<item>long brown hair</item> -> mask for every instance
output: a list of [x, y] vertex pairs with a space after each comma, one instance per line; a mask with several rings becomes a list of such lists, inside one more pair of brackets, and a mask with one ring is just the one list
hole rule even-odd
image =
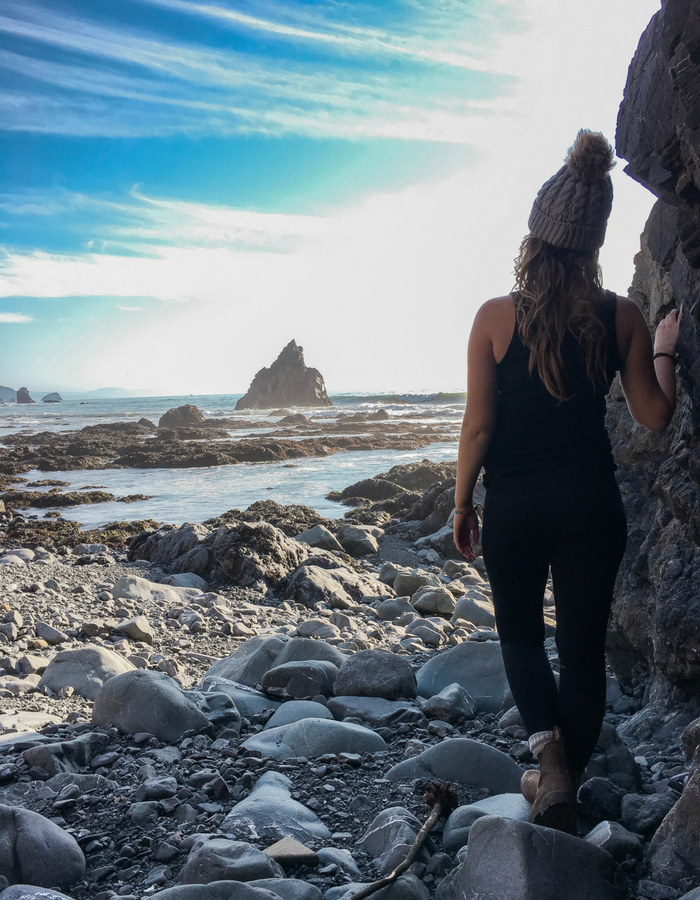
[[562, 346], [565, 335], [570, 332], [581, 346], [587, 378], [594, 386], [605, 378], [605, 363], [606, 335], [604, 326], [596, 311], [603, 298], [598, 252], [587, 253], [557, 248], [528, 233], [523, 241], [515, 265], [516, 284], [513, 294], [516, 313], [516, 327], [525, 346], [530, 350], [529, 366], [530, 374], [536, 369], [548, 392], [560, 402], [571, 399], [564, 388]]

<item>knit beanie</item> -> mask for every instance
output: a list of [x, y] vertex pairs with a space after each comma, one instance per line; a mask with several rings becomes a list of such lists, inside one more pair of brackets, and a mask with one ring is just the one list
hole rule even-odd
[[612, 147], [601, 133], [581, 130], [569, 151], [564, 166], [542, 186], [534, 202], [528, 224], [531, 233], [546, 242], [560, 248], [592, 253], [603, 244], [608, 220], [612, 206], [613, 188], [609, 172], [614, 164]]

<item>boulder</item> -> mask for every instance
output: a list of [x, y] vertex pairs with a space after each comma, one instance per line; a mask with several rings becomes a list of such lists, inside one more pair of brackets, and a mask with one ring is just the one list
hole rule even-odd
[[327, 708], [335, 718], [340, 720], [351, 717], [363, 720], [372, 727], [387, 727], [403, 723], [413, 724], [419, 727], [427, 724], [423, 711], [412, 702], [404, 700], [391, 701], [376, 697], [341, 696], [328, 699]]
[[310, 565], [305, 565], [296, 570], [288, 581], [285, 590], [285, 599], [309, 607], [314, 607], [318, 605], [326, 605], [332, 609], [352, 609], [356, 604], [340, 580], [334, 574], [333, 570], [327, 570], [318, 566]]
[[479, 898], [497, 898], [501, 900], [528, 900], [535, 897], [539, 900], [626, 900], [628, 895], [626, 879], [618, 865], [608, 853], [589, 843], [564, 833], [518, 821], [492, 816], [477, 819], [471, 828], [466, 860], [449, 874], [436, 895], [437, 900], [475, 900]]
[[379, 548], [378, 542], [371, 527], [355, 525], [345, 525], [339, 529], [336, 536], [342, 547], [346, 552], [355, 557], [361, 557], [374, 554], [378, 552]]
[[265, 889], [281, 900], [323, 900], [323, 894], [316, 886], [299, 879], [289, 877], [282, 879], [261, 879], [249, 884], [259, 889]]
[[696, 878], [700, 865], [700, 768], [695, 768], [686, 784], [679, 800], [667, 814], [654, 835], [649, 849], [650, 869], [652, 877], [663, 884], [679, 888], [687, 878]]
[[262, 756], [281, 760], [302, 756], [312, 759], [331, 753], [337, 754], [342, 752], [357, 753], [383, 751], [387, 749], [384, 740], [378, 735], [362, 726], [325, 719], [308, 718], [293, 723], [264, 731], [254, 735], [244, 741], [242, 746], [248, 750], [259, 750]]
[[34, 404], [35, 402], [31, 397], [27, 388], [25, 387], [20, 387], [17, 392], [16, 399], [17, 404]]
[[273, 665], [285, 645], [286, 640], [273, 636], [256, 636], [246, 641], [229, 656], [214, 663], [205, 674], [204, 679], [213, 678], [219, 678], [242, 685], [252, 687], [259, 683], [264, 675]]
[[179, 605], [186, 604], [190, 598], [202, 593], [196, 588], [176, 588], [152, 582], [144, 578], [133, 575], [124, 575], [118, 579], [111, 591], [114, 600], [128, 600], [140, 605], [150, 604], [167, 605]]
[[[430, 892], [423, 882], [412, 874], [403, 874], [393, 884], [379, 890], [372, 894], [373, 900], [429, 900]], [[366, 883], [353, 883], [332, 888], [325, 893], [324, 900], [347, 900], [362, 889], [367, 887]]]
[[110, 679], [135, 669], [134, 665], [116, 652], [97, 646], [87, 646], [72, 650], [61, 651], [50, 661], [39, 682], [39, 690], [48, 689], [55, 695], [65, 688], [71, 687], [78, 695], [90, 700], [95, 700], [101, 687]]
[[182, 428], [198, 426], [205, 421], [205, 416], [196, 406], [189, 404], [178, 407], [169, 409], [160, 419], [158, 423], [158, 428]]
[[56, 890], [23, 884], [14, 884], [3, 891], [0, 887], [0, 900], [72, 900], [71, 897]]
[[65, 741], [42, 743], [37, 746], [31, 747], [22, 752], [22, 757], [28, 766], [42, 769], [50, 775], [55, 776], [62, 773], [75, 773], [90, 765], [92, 759], [103, 751], [109, 742], [108, 737], [104, 734], [88, 732], [70, 741]]
[[627, 794], [622, 798], [621, 813], [621, 823], [631, 831], [643, 835], [648, 838], [653, 834], [676, 803], [677, 795], [669, 790], [664, 793], [646, 794]]
[[58, 826], [38, 813], [19, 807], [0, 805], [0, 874], [10, 884], [29, 884], [47, 888], [52, 887], [62, 890], [69, 888], [84, 877], [86, 868], [85, 858], [75, 839]]
[[299, 566], [308, 556], [307, 546], [289, 537], [281, 530], [265, 522], [242, 523], [223, 526], [215, 532], [211, 545], [211, 561], [218, 571], [221, 578], [243, 587], [260, 587], [264, 589], [275, 584]]
[[411, 699], [416, 697], [416, 678], [407, 660], [388, 651], [380, 650], [367, 650], [358, 652], [344, 661], [336, 679], [334, 690], [335, 696], [356, 696], [379, 697], [389, 700], [402, 698]]
[[278, 701], [273, 700], [261, 692], [244, 685], [216, 676], [212, 676], [207, 673], [200, 683], [199, 687], [202, 692], [224, 693], [230, 697], [242, 716], [249, 718], [254, 715], [258, 715], [270, 709], [277, 709], [280, 705]]
[[586, 835], [585, 840], [610, 853], [617, 862], [622, 863], [630, 856], [638, 860], [642, 858], [643, 852], [643, 844], [637, 836], [631, 833], [617, 822], [602, 821]]
[[444, 587], [443, 583], [437, 575], [419, 570], [413, 570], [406, 572], [399, 572], [395, 577], [393, 581], [393, 588], [398, 596], [408, 596], [412, 597], [421, 587], [429, 585], [439, 588]]
[[328, 644], [324, 641], [315, 640], [308, 638], [301, 637], [289, 640], [285, 643], [275, 661], [275, 666], [282, 665], [290, 662], [310, 660], [324, 660], [332, 663], [339, 669], [347, 659], [347, 655], [332, 645]]
[[418, 755], [403, 761], [391, 768], [385, 776], [390, 781], [421, 779], [434, 779], [442, 781], [451, 781], [488, 789], [491, 794], [516, 793], [520, 790], [520, 781], [523, 771], [510, 756], [484, 743], [467, 738], [454, 738], [435, 745]]
[[155, 636], [154, 632], [147, 617], [140, 615], [130, 619], [122, 621], [113, 629], [113, 633], [126, 636], [137, 642], [143, 642], [149, 644], [153, 643]]
[[[413, 844], [422, 824], [413, 813], [403, 807], [395, 806], [381, 811], [373, 820], [356, 846], [369, 854], [380, 875], [387, 875], [405, 858]], [[427, 862], [435, 848], [429, 837], [417, 858], [417, 862]]]
[[421, 707], [424, 714], [430, 718], [436, 718], [454, 724], [475, 718], [477, 709], [475, 702], [468, 692], [460, 685], [456, 683], [452, 683], [444, 688], [438, 693], [429, 698]]
[[162, 568], [174, 569], [183, 573], [189, 572], [200, 575], [210, 566], [209, 552], [203, 545], [206, 540], [211, 537], [211, 533], [207, 527], [199, 524], [186, 523], [178, 528], [164, 527], [155, 531], [145, 530], [134, 537], [129, 544], [128, 561], [147, 560]]
[[318, 618], [314, 618], [303, 621], [297, 625], [297, 634], [303, 637], [312, 638], [317, 638], [324, 640], [331, 638], [338, 638], [340, 635], [340, 629], [327, 619]]
[[430, 585], [426, 585], [418, 589], [411, 598], [411, 604], [418, 611], [426, 615], [434, 615], [451, 616], [455, 607], [455, 599], [451, 592], [443, 587], [438, 588]]
[[208, 885], [180, 885], [149, 895], [154, 900], [196, 900], [279, 900], [280, 895], [266, 888], [256, 887], [254, 883], [246, 883], [227, 880], [209, 883]]
[[247, 393], [237, 401], [236, 409], [244, 409], [255, 408], [270, 409], [281, 406], [328, 407], [332, 404], [326, 392], [323, 378], [319, 371], [306, 366], [303, 355], [303, 349], [293, 339], [282, 351], [270, 368], [262, 368], [255, 376]]
[[407, 613], [418, 615], [407, 597], [398, 597], [385, 600], [381, 602], [376, 611], [378, 618], [384, 621], [392, 621], [399, 618]]
[[322, 718], [333, 719], [333, 713], [321, 703], [308, 700], [293, 700], [283, 703], [265, 724], [264, 731], [310, 718]]
[[296, 535], [296, 540], [313, 547], [331, 551], [342, 552], [343, 547], [334, 535], [324, 526], [319, 524]]
[[176, 743], [189, 733], [210, 731], [211, 727], [208, 718], [180, 689], [176, 682], [164, 673], [146, 670], [135, 670], [112, 678], [101, 688], [95, 700], [91, 719], [95, 725], [113, 724], [123, 733], [130, 734], [148, 732], [164, 743]]
[[265, 693], [282, 700], [310, 700], [317, 696], [331, 697], [338, 670], [334, 663], [324, 660], [292, 661], [281, 665], [277, 665], [264, 674], [261, 680], [261, 688]]
[[276, 772], [266, 772], [260, 778], [247, 798], [239, 802], [227, 815], [220, 827], [224, 833], [235, 835], [239, 838], [257, 841], [263, 840], [269, 843], [290, 836], [303, 843], [317, 839], [326, 840], [331, 837], [329, 829], [311, 810], [291, 798], [292, 781], [283, 774]]
[[459, 807], [451, 813], [445, 825], [442, 838], [443, 847], [446, 852], [453, 855], [462, 847], [467, 845], [472, 825], [480, 818], [487, 816], [494, 816], [521, 821], [526, 821], [530, 810], [530, 805], [524, 798], [521, 793], [505, 793], [489, 797], [471, 804]]
[[454, 624], [460, 620], [472, 623], [475, 627], [484, 626], [491, 628], [495, 627], [495, 616], [492, 602], [479, 591], [473, 590], [457, 598], [451, 620]]
[[462, 686], [475, 701], [480, 712], [495, 713], [514, 705], [504, 669], [500, 645], [496, 642], [484, 642], [468, 641], [438, 654], [423, 665], [417, 674], [417, 690], [419, 695], [428, 698], [437, 694], [449, 685], [456, 683]]
[[229, 880], [243, 882], [266, 878], [281, 878], [285, 876], [282, 867], [269, 856], [246, 842], [221, 838], [208, 834], [203, 834], [196, 838], [191, 848], [186, 862], [179, 875], [179, 881], [184, 884], [207, 884], [213, 881]]

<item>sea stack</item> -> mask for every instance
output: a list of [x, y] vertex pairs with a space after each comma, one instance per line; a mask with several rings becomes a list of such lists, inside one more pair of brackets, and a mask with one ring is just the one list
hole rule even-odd
[[16, 402], [19, 404], [34, 404], [35, 402], [31, 397], [29, 393], [28, 388], [24, 387], [20, 387], [17, 392], [17, 397]]
[[255, 376], [247, 393], [237, 402], [236, 409], [267, 409], [286, 406], [309, 407], [327, 407], [333, 405], [326, 392], [323, 376], [317, 369], [307, 367], [304, 361], [303, 349], [293, 339], [282, 351], [270, 368], [262, 368]]
[[46, 395], [42, 398], [42, 403], [57, 403], [62, 402], [62, 398], [60, 394], [56, 392], [53, 392]]

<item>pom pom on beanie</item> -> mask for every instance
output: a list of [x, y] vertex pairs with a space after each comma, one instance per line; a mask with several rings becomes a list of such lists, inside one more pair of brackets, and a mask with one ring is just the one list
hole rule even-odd
[[614, 159], [614, 151], [603, 135], [599, 133], [581, 130], [578, 134], [574, 145], [569, 149], [566, 161], [566, 165], [570, 173], [576, 178], [583, 181], [598, 181], [604, 179], [615, 164]]

